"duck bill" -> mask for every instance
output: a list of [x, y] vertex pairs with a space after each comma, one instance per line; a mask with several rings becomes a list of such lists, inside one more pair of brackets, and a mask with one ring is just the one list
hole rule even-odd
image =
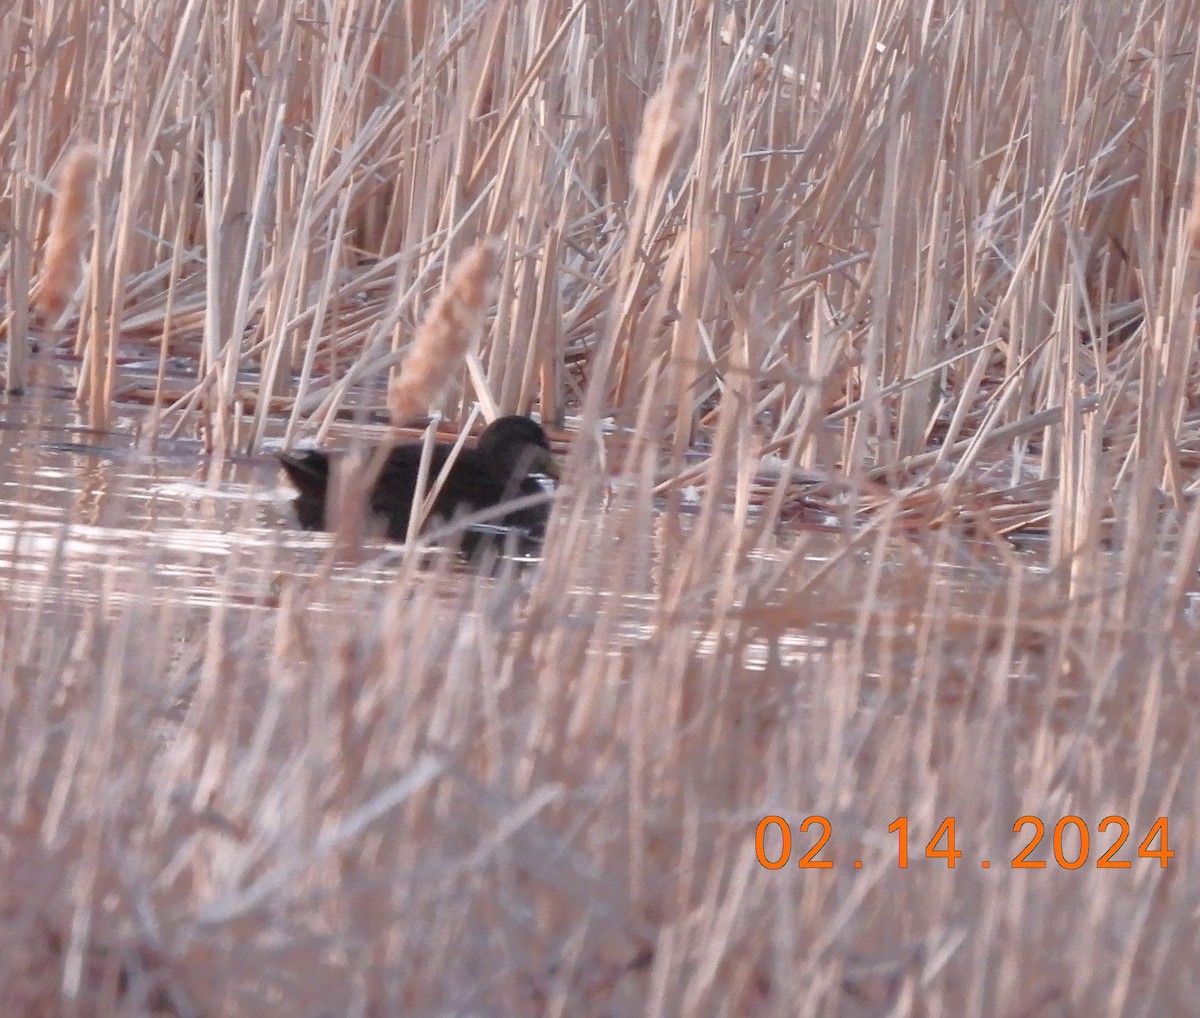
[[561, 479], [561, 473], [559, 465], [552, 453], [548, 450], [542, 450], [540, 455], [536, 457], [533, 466], [534, 472], [545, 474], [557, 482]]

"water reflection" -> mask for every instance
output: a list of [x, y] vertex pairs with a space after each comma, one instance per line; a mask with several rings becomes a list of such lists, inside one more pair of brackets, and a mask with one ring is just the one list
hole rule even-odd
[[[212, 605], [229, 596], [241, 603], [268, 603], [279, 576], [314, 575], [320, 568], [330, 544], [328, 535], [297, 532], [290, 523], [290, 498], [273, 457], [232, 458], [215, 465], [194, 441], [160, 442], [154, 455], [137, 448], [130, 432], [98, 435], [81, 426], [64, 401], [23, 404], [8, 399], [0, 432], [0, 584], [18, 606], [55, 592], [53, 598], [94, 603], [101, 589], [97, 578], [106, 573], [115, 578], [141, 574], [136, 583], [116, 582], [110, 588], [155, 601], [167, 597], [187, 604]], [[348, 582], [375, 582], [389, 572], [386, 554], [346, 572]]]
[[[135, 438], [144, 421], [136, 416], [122, 416], [122, 430], [99, 435], [82, 426], [66, 400], [0, 402], [0, 588], [17, 603], [96, 603], [102, 597], [203, 607], [229, 605], [264, 609], [276, 603], [283, 582], [321, 576], [364, 595], [395, 577], [403, 554], [396, 546], [369, 545], [362, 560], [330, 569], [331, 535], [299, 531], [291, 515], [292, 492], [272, 455], [212, 460], [194, 440], [158, 441], [152, 454], [139, 447]], [[747, 630], [742, 667], [750, 671], [797, 666], [851, 632], [855, 619], [819, 610], [797, 586], [846, 550], [845, 536], [836, 534], [784, 534], [745, 556], [745, 568], [762, 573], [764, 586], [752, 610], [735, 600], [728, 610], [734, 618], [745, 610], [759, 621]], [[679, 621], [656, 618], [665, 575], [671, 572], [669, 548], [677, 548], [689, 518], [675, 516], [671, 536], [655, 525], [664, 518], [643, 498], [626, 511], [646, 515], [650, 526], [631, 529], [647, 536], [643, 555], [628, 556], [631, 573], [621, 584], [610, 570], [576, 572], [571, 578], [573, 603], [601, 605], [609, 615], [609, 642], [595, 653], [620, 655], [655, 636], [655, 626]], [[914, 540], [905, 554], [929, 562], [951, 602], [971, 603], [995, 582], [998, 561], [986, 548], [974, 552], [959, 543], [936, 554]], [[694, 635], [701, 658], [718, 652], [717, 637], [700, 629]], [[450, 552], [431, 551], [430, 556], [445, 555], [450, 582], [470, 569]], [[904, 645], [912, 639], [908, 622], [898, 621], [895, 634]], [[870, 539], [852, 554], [864, 565], [873, 551]], [[784, 572], [778, 565], [792, 557], [794, 544], [804, 555]], [[608, 549], [618, 524], [595, 536]], [[594, 589], [595, 579], [620, 589]]]

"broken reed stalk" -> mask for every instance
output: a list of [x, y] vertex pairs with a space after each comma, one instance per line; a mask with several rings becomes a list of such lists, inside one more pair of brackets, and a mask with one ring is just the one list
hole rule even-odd
[[497, 264], [497, 251], [493, 241], [486, 239], [478, 242], [458, 261], [444, 286], [417, 329], [414, 339], [389, 390], [388, 403], [392, 423], [398, 426], [426, 413], [442, 393], [452, 376], [482, 332]]

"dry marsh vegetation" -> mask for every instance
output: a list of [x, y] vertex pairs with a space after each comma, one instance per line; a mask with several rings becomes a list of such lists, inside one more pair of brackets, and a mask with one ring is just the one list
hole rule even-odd
[[[388, 424], [388, 379], [454, 286], [456, 264], [484, 237], [494, 295], [476, 345], [453, 334], [419, 395], [454, 418], [535, 409], [571, 442], [543, 563], [476, 576], [404, 556], [390, 585], [348, 583], [345, 564], [299, 577], [279, 548], [218, 572], [212, 608], [139, 597], [159, 560], [148, 546], [69, 588], [53, 555], [35, 592], [0, 586], [0, 987], [11, 1015], [1184, 1014], [1196, 1000], [1196, 823], [1200, 400], [1195, 352], [1196, 2], [726, 3], [419, 0], [14, 3], [0, 10], [0, 209], [8, 389], [34, 389], [48, 363], [73, 367], [82, 416], [100, 430], [144, 404], [157, 437], [198, 432], [214, 457], [260, 452], [267, 437], [344, 439]], [[755, 861], [755, 826], [770, 813], [792, 822], [792, 863], [772, 872]], [[1091, 833], [1085, 865], [1069, 870], [1051, 851], [1055, 824], [1073, 814]], [[952, 870], [923, 847], [950, 815], [963, 856]], [[830, 819], [825, 871], [796, 864], [817, 838], [807, 815]], [[1169, 865], [1136, 852], [1159, 816], [1169, 818]], [[1044, 820], [1038, 871], [1011, 867], [1032, 834], [1020, 816]], [[1105, 816], [1125, 819], [1124, 870], [1096, 866], [1116, 837]], [[160, 367], [149, 384], [121, 368], [148, 350]], [[906, 870], [889, 824], [904, 815], [912, 833]], [[1079, 832], [1068, 828], [1059, 855], [1081, 856]], [[256, 597], [232, 596], [248, 574]]]

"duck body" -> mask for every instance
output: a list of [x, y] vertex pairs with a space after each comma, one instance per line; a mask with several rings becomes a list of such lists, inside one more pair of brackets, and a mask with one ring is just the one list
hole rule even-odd
[[[549, 443], [543, 429], [531, 418], [516, 415], [499, 418], [484, 430], [475, 448], [461, 448], [445, 475], [430, 513], [430, 521], [448, 520], [494, 508], [498, 510], [490, 525], [517, 529], [533, 537], [541, 537], [550, 512], [548, 502], [501, 511], [504, 503], [527, 496], [546, 493], [536, 473], [554, 473]], [[368, 497], [370, 513], [386, 522], [387, 537], [402, 542], [407, 535], [420, 469], [423, 444], [416, 442], [396, 445], [389, 453]], [[326, 511], [331, 464], [329, 452], [309, 450], [298, 454], [280, 454], [280, 462], [297, 491], [294, 505], [300, 525], [307, 529], [327, 529]], [[427, 482], [427, 493], [435, 486], [453, 452], [453, 445], [439, 442], [432, 447]]]

